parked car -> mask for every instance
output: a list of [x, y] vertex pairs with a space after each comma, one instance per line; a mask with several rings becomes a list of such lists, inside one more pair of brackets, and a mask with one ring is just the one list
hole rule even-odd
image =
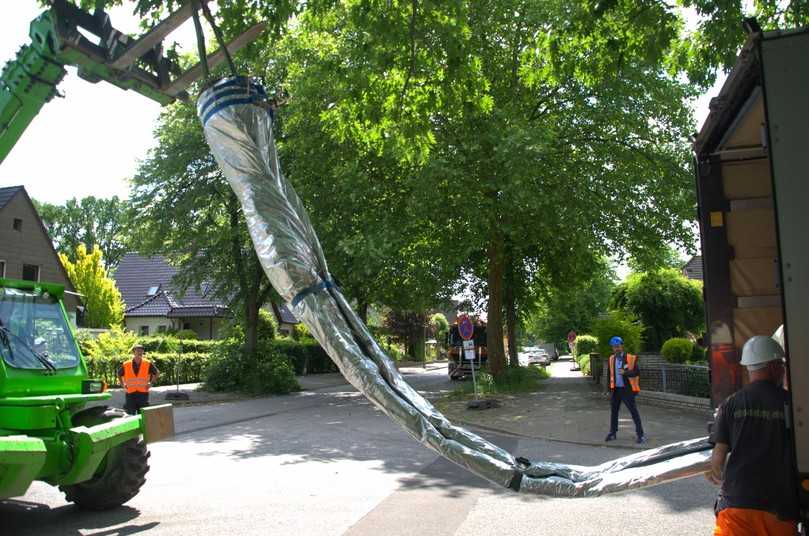
[[540, 348], [546, 350], [549, 355], [552, 361], [557, 361], [559, 358], [559, 354], [554, 343], [544, 343], [540, 345]]
[[532, 349], [532, 350], [528, 352], [527, 365], [533, 365], [548, 366], [551, 362], [551, 358], [547, 351], [541, 348]]

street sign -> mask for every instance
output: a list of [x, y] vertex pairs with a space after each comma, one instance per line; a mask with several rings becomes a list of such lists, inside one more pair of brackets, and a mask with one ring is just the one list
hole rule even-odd
[[571, 344], [575, 343], [575, 338], [576, 340], [577, 335], [576, 331], [572, 330], [570, 330], [567, 336], [568, 343]]
[[471, 340], [474, 335], [474, 325], [472, 321], [468, 315], [461, 315], [458, 327], [461, 338], [465, 340]]
[[475, 349], [473, 340], [464, 340], [463, 343], [464, 357], [468, 360], [475, 360]]

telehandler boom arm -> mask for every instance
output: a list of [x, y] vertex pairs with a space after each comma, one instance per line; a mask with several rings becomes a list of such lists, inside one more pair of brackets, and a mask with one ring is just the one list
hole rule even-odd
[[[65, 66], [77, 66], [79, 76], [93, 83], [103, 80], [126, 90], [133, 90], [164, 105], [179, 99], [187, 99], [186, 89], [204, 73], [200, 63], [184, 72], [172, 59], [164, 54], [163, 41], [170, 33], [191, 17], [204, 0], [195, 0], [187, 2], [150, 30], [138, 38], [133, 38], [115, 29], [112, 25], [108, 14], [99, 10], [91, 14], [64, 0], [50, 0], [50, 7], [31, 23], [30, 32], [31, 43], [20, 48], [15, 58], [6, 65], [0, 76], [0, 164], [4, 160], [43, 105], [59, 94], [57, 86], [66, 74]], [[228, 52], [234, 52], [255, 39], [265, 26], [260, 22], [226, 45]], [[207, 63], [211, 69], [226, 58], [221, 49], [208, 56]], [[87, 38], [87, 33], [96, 39]]]

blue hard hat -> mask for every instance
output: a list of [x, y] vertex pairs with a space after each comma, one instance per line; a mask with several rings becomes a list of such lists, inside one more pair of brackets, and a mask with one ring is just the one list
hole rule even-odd
[[619, 336], [613, 336], [610, 340], [609, 342], [610, 346], [621, 345], [623, 345], [623, 339]]

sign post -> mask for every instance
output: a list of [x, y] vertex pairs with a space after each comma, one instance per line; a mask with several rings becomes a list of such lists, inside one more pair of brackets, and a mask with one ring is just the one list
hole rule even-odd
[[567, 336], [567, 339], [569, 347], [571, 353], [575, 360], [575, 343], [577, 336], [577, 334], [575, 330], [570, 330]]
[[471, 361], [474, 396], [476, 401], [478, 398], [478, 394], [476, 385], [475, 366], [475, 348], [473, 339], [474, 333], [474, 325], [471, 320], [467, 315], [463, 315], [460, 319], [459, 325], [458, 327], [460, 336], [463, 340], [463, 354], [462, 358]]

